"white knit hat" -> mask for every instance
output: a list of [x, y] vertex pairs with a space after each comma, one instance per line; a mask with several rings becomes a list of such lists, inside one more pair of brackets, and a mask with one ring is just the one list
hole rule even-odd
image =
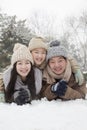
[[13, 65], [18, 61], [23, 59], [27, 59], [28, 60], [33, 64], [34, 63], [33, 60], [32, 56], [28, 48], [26, 48], [28, 47], [24, 45], [19, 43], [16, 43], [13, 50], [13, 54], [11, 60], [11, 65]]
[[28, 46], [29, 50], [31, 51], [38, 48], [43, 48], [47, 50], [48, 48], [48, 47], [45, 41], [42, 37], [35, 37], [31, 39]]

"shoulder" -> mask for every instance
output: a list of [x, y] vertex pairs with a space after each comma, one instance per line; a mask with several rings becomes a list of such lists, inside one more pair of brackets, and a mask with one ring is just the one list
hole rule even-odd
[[11, 66], [3, 72], [3, 76], [11, 73], [12, 67]]
[[6, 88], [10, 80], [11, 75], [12, 67], [10, 67], [4, 71], [3, 74], [3, 80], [5, 87]]
[[4, 81], [10, 78], [12, 69], [12, 67], [10, 67], [4, 71], [3, 74], [3, 79]]

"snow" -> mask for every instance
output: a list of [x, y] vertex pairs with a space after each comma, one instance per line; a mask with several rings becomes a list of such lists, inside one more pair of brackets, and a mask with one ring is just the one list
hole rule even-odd
[[10, 104], [4, 103], [0, 103], [0, 130], [66, 130], [87, 130], [87, 100], [80, 99], [68, 101], [64, 101], [58, 100], [49, 101], [45, 98], [41, 99], [43, 100], [36, 100], [32, 101], [32, 104], [28, 104], [20, 106], [19, 106], [14, 103]]

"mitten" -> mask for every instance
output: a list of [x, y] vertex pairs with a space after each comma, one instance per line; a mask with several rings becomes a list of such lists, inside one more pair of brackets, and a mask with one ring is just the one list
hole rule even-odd
[[60, 81], [53, 85], [52, 84], [51, 90], [52, 92], [59, 96], [64, 96], [67, 89], [67, 85], [66, 81], [62, 80], [60, 80]]
[[75, 72], [75, 77], [76, 83], [79, 83], [77, 84], [82, 85], [84, 81], [84, 78], [82, 73], [80, 69], [76, 69], [78, 70]]
[[30, 103], [31, 98], [30, 91], [27, 89], [20, 89], [20, 92], [19, 90], [18, 95], [15, 99], [15, 103], [17, 103], [17, 105], [22, 105], [28, 103]]

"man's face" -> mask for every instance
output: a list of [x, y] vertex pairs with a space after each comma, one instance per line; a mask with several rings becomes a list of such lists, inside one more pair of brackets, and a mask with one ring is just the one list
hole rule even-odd
[[48, 64], [51, 69], [54, 73], [59, 75], [60, 74], [61, 74], [65, 71], [67, 62], [66, 61], [64, 58], [65, 57], [59, 56], [55, 57], [54, 57], [49, 60]]

